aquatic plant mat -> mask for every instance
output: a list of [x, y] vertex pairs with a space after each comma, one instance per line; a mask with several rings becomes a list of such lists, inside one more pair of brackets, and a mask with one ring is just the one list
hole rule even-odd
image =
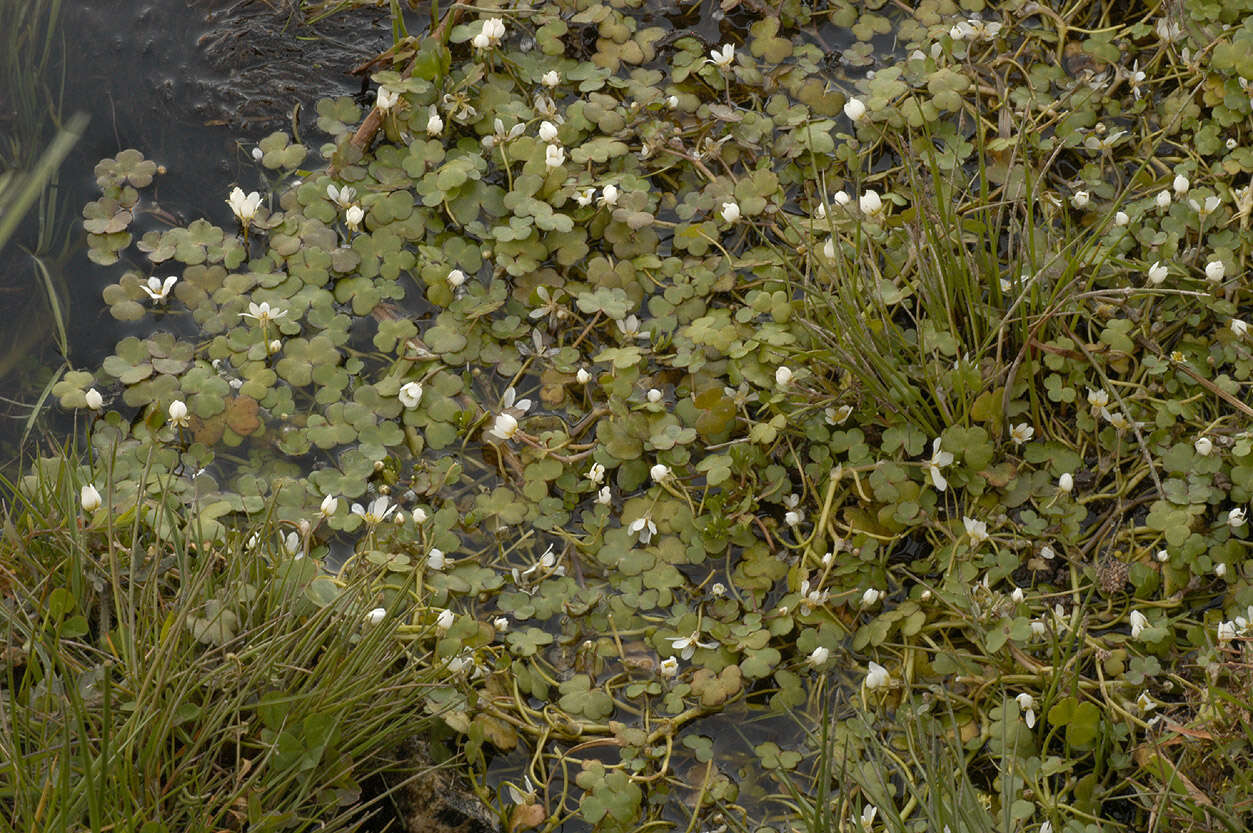
[[[109, 732], [69, 721], [60, 748], [35, 752], [33, 710], [92, 666], [98, 693], [143, 656], [131, 604], [173, 598], [160, 643], [177, 640], [187, 676], [223, 674], [280, 622], [303, 621], [366, 640], [381, 664], [359, 678], [381, 715], [423, 681], [411, 714], [507, 830], [1239, 831], [1253, 826], [1250, 502], [1253, 493], [1248, 292], [1253, 26], [1249, 3], [994, 4], [688, 3], [666, 16], [635, 3], [586, 1], [436, 9], [431, 35], [411, 35], [397, 16], [395, 47], [374, 65], [375, 98], [321, 100], [316, 129], [262, 138], [250, 182], [224, 183], [199, 220], [172, 226], [153, 200], [160, 167], [131, 148], [96, 167], [101, 196], [82, 213], [91, 255], [109, 277], [103, 301], [131, 330], [99, 367], [69, 371], [52, 392], [86, 426], [86, 461], [41, 460], [13, 498], [43, 508], [55, 481], [60, 513], [43, 528], [11, 509], [5, 547], [61, 536], [98, 571], [5, 575], [10, 626], [0, 740], [24, 764], [0, 764], [0, 801], [30, 830], [48, 815], [41, 791], [61, 796], [65, 829], [117, 820], [113, 803], [71, 803], [58, 783], [99, 776]], [[258, 782], [349, 788], [324, 766], [331, 729], [264, 697], [236, 724]], [[152, 708], [172, 727], [204, 719], [179, 693], [139, 687], [103, 701], [133, 721]], [[261, 818], [247, 805], [247, 830], [309, 826], [316, 812]], [[242, 579], [188, 585], [200, 558]]]

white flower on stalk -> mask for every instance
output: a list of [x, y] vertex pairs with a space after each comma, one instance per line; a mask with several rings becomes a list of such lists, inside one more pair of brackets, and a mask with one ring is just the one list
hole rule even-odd
[[671, 471], [668, 466], [661, 463], [657, 463], [650, 468], [650, 476], [654, 482], [660, 482], [670, 477]]
[[355, 189], [349, 186], [337, 187], [333, 182], [327, 185], [326, 193], [329, 199], [340, 207], [346, 209], [352, 204], [355, 197]]
[[947, 487], [947, 481], [941, 471], [942, 468], [953, 463], [955, 455], [941, 449], [941, 437], [936, 437], [933, 441], [932, 447], [933, 451], [932, 455], [926, 466], [935, 487], [939, 492], [944, 492]]
[[374, 526], [387, 519], [395, 511], [396, 506], [389, 505], [389, 498], [385, 496], [379, 496], [364, 507], [358, 503], [351, 504], [351, 513], [362, 518], [367, 525]]
[[327, 495], [323, 499], [320, 505], [319, 513], [322, 519], [327, 519], [334, 515], [338, 510], [339, 502], [337, 498], [331, 495]]
[[446, 279], [450, 286], [455, 289], [465, 283], [467, 276], [461, 269], [453, 269], [449, 271]]
[[722, 45], [720, 49], [711, 50], [708, 62], [712, 63], [720, 69], [724, 71], [730, 68], [735, 56], [735, 47], [732, 43], [727, 43]]
[[594, 462], [586, 474], [587, 478], [594, 484], [599, 484], [603, 481], [606, 471], [605, 467], [602, 463]]
[[785, 524], [791, 527], [797, 527], [804, 519], [804, 513], [798, 510], [793, 509], [785, 512], [784, 519]]
[[1229, 510], [1227, 522], [1232, 529], [1236, 529], [1246, 524], [1246, 509], [1239, 507]]
[[95, 411], [101, 410], [103, 406], [103, 398], [99, 391], [93, 387], [86, 391], [84, 395], [85, 402], [88, 408]]
[[968, 516], [963, 516], [963, 522], [966, 533], [971, 539], [972, 543], [976, 546], [989, 539], [986, 522], [972, 518]]
[[781, 387], [788, 385], [792, 380], [794, 375], [792, 370], [786, 366], [779, 366], [775, 372], [775, 384]]
[[1036, 721], [1036, 716], [1034, 711], [1035, 703], [1033, 696], [1027, 692], [1022, 692], [1015, 697], [1019, 707], [1023, 713], [1025, 722], [1028, 728], [1033, 728]]
[[1207, 456], [1213, 451], [1213, 442], [1208, 437], [1202, 436], [1197, 438], [1194, 444], [1194, 448], [1197, 454], [1201, 456]]
[[1182, 196], [1187, 193], [1190, 187], [1190, 182], [1188, 178], [1182, 174], [1177, 174], [1174, 178], [1172, 184], [1173, 190], [1177, 195]]
[[541, 76], [541, 83], [548, 88], [554, 88], [560, 84], [560, 74], [555, 70], [550, 70]]
[[584, 207], [591, 205], [595, 196], [595, 187], [590, 187], [580, 191], [576, 192], [575, 197], [576, 201], [579, 206]]
[[1221, 205], [1221, 198], [1217, 196], [1212, 195], [1207, 197], [1200, 203], [1193, 199], [1189, 199], [1189, 206], [1203, 218], [1217, 210]]
[[449, 630], [455, 622], [455, 615], [450, 609], [442, 609], [436, 618], [436, 625], [440, 632]]
[[1081, 210], [1086, 208], [1090, 201], [1090, 193], [1087, 191], [1081, 190], [1074, 193], [1071, 198], [1072, 205], [1077, 209]]
[[283, 541], [284, 548], [288, 555], [294, 556], [297, 558], [303, 557], [301, 550], [301, 537], [297, 532], [293, 531], [287, 534]]
[[542, 120], [538, 131], [538, 135], [541, 141], [552, 144], [557, 142], [558, 132], [557, 126], [549, 120]]
[[1025, 599], [1025, 591], [1020, 587], [1015, 587], [1011, 594], [1011, 600], [1016, 603], [1022, 603]]
[[1030, 628], [1034, 637], [1044, 637], [1047, 632], [1047, 626], [1045, 622], [1039, 619], [1031, 620]]
[[829, 260], [834, 260], [836, 251], [834, 237], [829, 237], [823, 245], [822, 252], [824, 257]]
[[640, 518], [630, 523], [628, 527], [628, 534], [637, 536], [640, 543], [646, 545], [650, 542], [651, 538], [657, 531], [657, 527], [648, 515], [645, 515]]
[[429, 568], [436, 571], [442, 571], [446, 565], [446, 557], [444, 552], [437, 548], [432, 548], [427, 555], [426, 563]]
[[360, 230], [360, 226], [364, 218], [365, 213], [361, 206], [355, 205], [348, 207], [345, 213], [345, 221], [347, 226], [351, 231], [356, 232]]
[[187, 406], [182, 400], [174, 400], [170, 405], [168, 409], [169, 420], [171, 424], [181, 427], [188, 427], [190, 424]]
[[1172, 202], [1172, 197], [1169, 190], [1161, 190], [1155, 198], [1155, 202], [1158, 208], [1164, 210], [1168, 208]]
[[545, 164], [547, 168], [557, 168], [564, 164], [565, 158], [565, 150], [559, 145], [551, 144], [547, 146], [545, 154]]
[[599, 204], [603, 206], [612, 207], [616, 205], [619, 197], [619, 191], [615, 184], [610, 183], [603, 188], [601, 197], [599, 199]]
[[1139, 100], [1141, 95], [1140, 85], [1146, 80], [1147, 76], [1145, 72], [1139, 69], [1137, 57], [1130, 71], [1123, 71], [1127, 79], [1136, 100]]
[[1034, 428], [1029, 424], [1025, 422], [1011, 427], [1010, 432], [1010, 439], [1017, 445], [1021, 445], [1031, 440], [1034, 435]]
[[102, 504], [102, 498], [99, 492], [93, 484], [88, 484], [81, 487], [80, 494], [80, 504], [83, 510], [88, 513], [94, 513]]
[[640, 329], [640, 321], [636, 315], [632, 314], [623, 319], [615, 321], [616, 326], [621, 333], [629, 338], [644, 339], [648, 339], [652, 337], [649, 331]]
[[842, 425], [852, 413], [853, 409], [851, 405], [843, 405], [837, 408], [835, 407], [828, 407], [824, 409], [824, 419], [830, 425], [835, 426]]
[[806, 657], [806, 663], [812, 667], [817, 668], [823, 665], [828, 661], [830, 654], [829, 649], [823, 646], [818, 646]]
[[504, 616], [494, 618], [493, 623], [493, 628], [499, 633], [506, 633], [509, 629], [509, 619]]
[[1130, 632], [1133, 639], [1139, 639], [1145, 628], [1149, 627], [1149, 622], [1146, 616], [1138, 610], [1132, 610], [1129, 616]]
[[843, 108], [843, 112], [851, 121], [856, 122], [860, 121], [865, 115], [867, 111], [866, 105], [859, 98], [849, 98], [846, 102]]
[[443, 131], [445, 124], [435, 105], [431, 105], [428, 112], [428, 120], [426, 126], [426, 131], [429, 137], [434, 137], [439, 136]]
[[1051, 561], [1056, 557], [1056, 553], [1050, 545], [1043, 545], [1040, 550], [1040, 554], [1041, 558]]
[[426, 522], [428, 517], [426, 512], [423, 508], [420, 507], [413, 509], [412, 516], [414, 524], [419, 526]]
[[381, 111], [385, 113], [393, 109], [399, 101], [400, 95], [399, 91], [395, 91], [383, 86], [377, 91], [376, 100], [376, 107]]
[[169, 293], [178, 280], [178, 276], [168, 276], [163, 281], [159, 278], [155, 276], [150, 276], [145, 283], [140, 285], [140, 289], [146, 293], [152, 302], [160, 304], [164, 304], [167, 300]]
[[874, 606], [885, 596], [885, 592], [872, 587], [865, 590], [862, 595], [861, 600], [862, 609], [867, 609]]
[[1065, 493], [1069, 493], [1073, 490], [1074, 484], [1073, 476], [1070, 472], [1066, 472], [1059, 476], [1058, 483], [1059, 490]]
[[680, 657], [684, 660], [690, 660], [694, 654], [696, 648], [709, 649], [715, 649], [720, 646], [716, 643], [705, 643], [699, 641], [700, 631], [698, 630], [687, 636], [683, 637], [667, 638], [673, 649], [680, 652]]
[[867, 803], [863, 808], [859, 820], [861, 825], [864, 830], [869, 831], [871, 828], [878, 811], [877, 806]]
[[1115, 226], [1124, 226], [1128, 225], [1130, 220], [1129, 215], [1125, 212], [1120, 210], [1115, 213], [1114, 220]]
[[1205, 270], [1206, 279], [1211, 282], [1217, 283], [1222, 281], [1225, 276], [1225, 265], [1224, 261], [1216, 259], [1207, 263]]
[[1155, 261], [1147, 271], [1147, 280], [1150, 285], [1159, 285], [1164, 282], [1168, 274], [1168, 267], [1159, 263], [1159, 261]]
[[258, 304], [254, 302], [250, 302], [248, 312], [240, 313], [240, 317], [249, 318], [253, 319], [262, 326], [266, 326], [271, 322], [282, 318], [287, 315], [287, 311], [277, 307], [271, 308], [268, 302], [262, 302]]
[[240, 187], [235, 187], [226, 201], [239, 222], [247, 228], [254, 218], [262, 200], [260, 195], [256, 190], [246, 195]]
[[603, 505], [608, 505], [612, 499], [612, 494], [610, 486], [606, 485], [598, 492], [596, 500], [597, 503]]
[[1225, 577], [1227, 570], [1227, 564], [1224, 562], [1218, 562], [1214, 567], [1214, 572], [1215, 576], [1221, 578]]
[[1168, 562], [1170, 557], [1169, 551], [1166, 549], [1162, 549], [1157, 551], [1155, 555], [1158, 562], [1164, 563]]
[[660, 662], [659, 670], [662, 677], [669, 678], [676, 677], [679, 670], [679, 662], [675, 657], [671, 656], [664, 659]]
[[401, 386], [398, 393], [398, 397], [402, 405], [407, 409], [412, 409], [418, 407], [423, 394], [423, 386], [414, 380]]
[[730, 224], [736, 223], [741, 217], [741, 209], [735, 201], [722, 202], [720, 214], [723, 220]]
[[259, 147], [254, 147], [251, 152], [251, 156], [255, 162], [261, 162], [264, 156], [264, 151]]
[[487, 432], [491, 435], [502, 440], [511, 440], [515, 435], [519, 428], [518, 420], [510, 414], [506, 413], [502, 413], [496, 416], [492, 428]]
[[1216, 631], [1217, 641], [1221, 644], [1228, 643], [1235, 639], [1237, 633], [1234, 621], [1226, 621], [1218, 623]]
[[576, 374], [576, 381], [578, 384], [585, 385], [591, 381], [592, 375], [584, 368], [579, 368]]
[[506, 35], [506, 28], [502, 19], [493, 17], [483, 21], [481, 31], [473, 37], [471, 42], [474, 49], [485, 50], [496, 48], [501, 43]]
[[372, 625], [376, 625], [382, 622], [386, 615], [386, 608], [378, 607], [367, 612], [364, 617], [367, 624]]
[[845, 207], [851, 204], [852, 198], [845, 190], [837, 190], [833, 196], [833, 202], [841, 207]]
[[1233, 318], [1230, 322], [1230, 329], [1237, 338], [1244, 338], [1247, 334], [1249, 325], [1243, 320]]
[[891, 678], [886, 668], [873, 661], [869, 661], [868, 670], [864, 683], [865, 687], [871, 690], [887, 687], [891, 683]]
[[877, 191], [873, 189], [869, 189], [859, 197], [859, 208], [863, 215], [874, 216], [881, 212], [883, 208], [883, 203]]

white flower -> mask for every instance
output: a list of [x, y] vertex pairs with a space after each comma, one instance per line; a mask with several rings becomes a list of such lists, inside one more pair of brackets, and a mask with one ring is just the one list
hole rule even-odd
[[828, 407], [824, 409], [824, 419], [829, 425], [836, 426], [843, 424], [851, 414], [853, 409], [851, 405], [843, 405], [838, 408], [832, 407]]
[[1248, 323], [1242, 320], [1233, 318], [1230, 322], [1230, 329], [1237, 338], [1244, 338], [1248, 331]]
[[674, 650], [679, 651], [680, 655], [683, 660], [691, 660], [696, 648], [711, 649], [715, 649], [719, 647], [718, 643], [704, 643], [699, 641], [700, 631], [695, 631], [690, 635], [685, 637], [667, 638]]
[[657, 531], [657, 527], [648, 515], [646, 515], [630, 523], [628, 527], [628, 533], [637, 536], [640, 543], [646, 545], [648, 544], [652, 537]]
[[1158, 208], [1163, 210], [1169, 207], [1172, 201], [1172, 196], [1168, 190], [1162, 190], [1155, 198], [1155, 202]]
[[258, 162], [262, 161], [264, 155], [264, 151], [259, 147], [254, 147], [251, 152], [251, 155], [254, 161]]
[[263, 302], [259, 304], [250, 301], [249, 307], [249, 311], [245, 313], [240, 313], [240, 317], [250, 318], [256, 320], [260, 325], [265, 326], [269, 323], [285, 317], [287, 312], [279, 307], [271, 308], [268, 302]]
[[1217, 641], [1222, 644], [1232, 641], [1236, 636], [1236, 627], [1234, 621], [1227, 621], [1223, 622], [1219, 622], [1217, 626]]
[[954, 457], [951, 453], [941, 449], [941, 437], [936, 437], [933, 441], [933, 450], [932, 457], [926, 465], [936, 489], [942, 493], [947, 489], [947, 482], [941, 471], [943, 467], [952, 464]]
[[339, 505], [338, 499], [332, 495], [328, 495], [323, 498], [320, 507], [320, 516], [324, 519], [329, 518], [336, 513]]
[[346, 224], [350, 230], [355, 232], [360, 230], [360, 225], [364, 218], [364, 211], [359, 205], [352, 205], [345, 211], [345, 220]]
[[779, 366], [775, 372], [775, 381], [778, 386], [782, 387], [790, 383], [794, 375], [792, 370], [786, 366]]
[[384, 86], [379, 88], [376, 98], [376, 107], [383, 112], [388, 112], [398, 103], [400, 95], [399, 91], [394, 91]]
[[545, 87], [554, 88], [560, 84], [560, 74], [555, 70], [550, 70], [541, 77], [541, 82]]
[[1230, 510], [1228, 514], [1228, 524], [1232, 529], [1236, 529], [1244, 525], [1246, 521], [1246, 509], [1238, 507]]
[[342, 208], [348, 208], [352, 203], [355, 196], [355, 189], [349, 186], [338, 187], [333, 183], [327, 185], [326, 191], [328, 198]]
[[646, 392], [646, 397], [649, 402], [655, 404], [660, 402], [663, 398], [663, 394], [661, 390], [657, 388], [651, 388]]
[[484, 21], [480, 32], [474, 36], [471, 42], [473, 47], [480, 50], [485, 50], [497, 47], [506, 35], [506, 29], [502, 18], [489, 18]]
[[504, 633], [508, 631], [509, 627], [509, 619], [504, 616], [494, 618], [493, 623], [493, 628], [499, 633]]
[[1081, 190], [1074, 193], [1071, 199], [1072, 205], [1077, 209], [1081, 210], [1087, 207], [1090, 201], [1090, 195], [1088, 191]]
[[1047, 545], [1043, 545], [1040, 550], [1040, 556], [1046, 560], [1053, 560], [1055, 557], [1055, 552], [1051, 546]]
[[360, 517], [369, 525], [374, 526], [383, 521], [395, 511], [396, 506], [389, 506], [389, 499], [385, 496], [376, 497], [366, 508], [355, 502], [351, 507], [351, 513]]
[[423, 393], [423, 387], [419, 382], [412, 381], [401, 386], [398, 393], [398, 397], [402, 405], [407, 409], [412, 409], [417, 407], [421, 400]]
[[1158, 561], [1164, 563], [1168, 562], [1170, 557], [1169, 553], [1167, 549], [1162, 549], [1157, 552], [1155, 556]]
[[986, 522], [977, 520], [967, 516], [963, 516], [963, 522], [966, 532], [971, 539], [973, 544], [976, 546], [989, 539]]
[[1177, 195], [1182, 196], [1187, 193], [1190, 187], [1190, 182], [1188, 178], [1182, 174], [1178, 174], [1174, 177], [1172, 185], [1173, 189]]
[[1047, 625], [1042, 620], [1036, 619], [1029, 624], [1033, 635], [1037, 637], [1042, 637], [1046, 635], [1047, 631]]
[[596, 500], [598, 504], [607, 505], [611, 502], [612, 498], [611, 488], [607, 485], [599, 490]]
[[1015, 698], [1021, 711], [1023, 712], [1025, 721], [1028, 728], [1033, 728], [1036, 721], [1036, 716], [1034, 711], [1035, 703], [1033, 696], [1030, 693], [1024, 692], [1019, 694]]
[[1145, 628], [1149, 627], [1149, 622], [1146, 616], [1138, 610], [1133, 609], [1129, 616], [1130, 631], [1132, 638], [1138, 639]]
[[1046, 820], [1042, 823], [1040, 828], [1039, 833], [1053, 833], [1053, 829], [1050, 821]]
[[791, 527], [797, 526], [804, 520], [804, 513], [798, 510], [790, 510], [785, 513], [784, 518], [785, 524]]
[[736, 202], [731, 201], [729, 202], [723, 202], [721, 206], [721, 216], [725, 222], [733, 224], [741, 218], [741, 210]]
[[1106, 408], [1110, 400], [1109, 393], [1103, 389], [1096, 389], [1088, 388], [1087, 393], [1087, 399], [1091, 411], [1094, 415]]
[[436, 626], [441, 631], [446, 631], [451, 628], [455, 621], [455, 615], [450, 609], [443, 609], [438, 615], [436, 619]]
[[558, 132], [557, 126], [550, 121], [542, 120], [538, 131], [538, 135], [541, 140], [547, 143], [553, 143], [557, 140]]
[[841, 206], [848, 206], [851, 202], [851, 196], [843, 190], [838, 190], [833, 196], [833, 202]]
[[426, 512], [423, 508], [419, 507], [413, 510], [412, 517], [415, 525], [419, 525], [424, 524], [428, 517]]
[[889, 686], [891, 680], [890, 675], [884, 667], [873, 661], [870, 661], [868, 668], [869, 669], [864, 682], [865, 687], [872, 690]]
[[532, 402], [529, 398], [518, 399], [516, 391], [514, 387], [510, 385], [503, 393], [501, 401], [501, 406], [503, 410], [515, 410], [520, 413], [524, 413], [530, 409]]
[[580, 192], [577, 192], [576, 197], [576, 201], [579, 206], [585, 207], [591, 204], [595, 195], [595, 187], [590, 187]]
[[1225, 263], [1221, 260], [1214, 260], [1206, 264], [1205, 273], [1207, 280], [1216, 283], [1222, 281], [1225, 276]]
[[446, 279], [450, 285], [454, 288], [458, 287], [465, 283], [467, 277], [463, 271], [459, 269], [452, 269], [448, 274]]
[[493, 426], [488, 433], [502, 440], [510, 440], [517, 433], [519, 426], [518, 420], [510, 414], [506, 413], [501, 413], [495, 419]]
[[88, 513], [92, 513], [102, 505], [102, 498], [95, 486], [90, 483], [81, 487], [80, 494], [80, 504], [83, 510]]
[[1031, 440], [1034, 434], [1034, 428], [1029, 424], [1024, 422], [1010, 428], [1010, 436], [1012, 440], [1016, 445], [1020, 445]]
[[1147, 272], [1148, 283], [1152, 285], [1159, 285], [1165, 281], [1168, 273], [1168, 269], [1165, 265], [1161, 265], [1159, 261], [1155, 261]]
[[545, 154], [545, 163], [547, 168], [556, 168], [561, 166], [565, 160], [565, 154], [564, 149], [559, 145], [551, 144], [547, 146]]
[[576, 381], [580, 384], [585, 385], [589, 383], [592, 377], [590, 373], [584, 368], [579, 368], [576, 374]]
[[865, 590], [862, 595], [861, 602], [863, 608], [869, 608], [878, 603], [880, 599], [884, 597], [885, 592], [872, 587]]
[[1194, 448], [1197, 454], [1203, 456], [1207, 456], [1213, 451], [1213, 442], [1207, 437], [1201, 435], [1194, 443]]
[[825, 664], [829, 658], [830, 654], [829, 649], [823, 646], [818, 646], [810, 653], [806, 659], [807, 664], [815, 668], [819, 667]]
[[146, 283], [140, 285], [140, 289], [145, 292], [154, 303], [164, 304], [168, 297], [169, 293], [178, 280], [178, 276], [168, 276], [163, 281], [154, 275], [148, 278]]
[[666, 678], [672, 678], [677, 675], [679, 668], [679, 662], [675, 657], [671, 656], [662, 660], [659, 667], [660, 675]]
[[829, 237], [823, 245], [822, 253], [826, 259], [831, 260], [835, 258], [835, 242], [833, 237]]
[[444, 569], [446, 565], [446, 558], [444, 552], [436, 548], [432, 548], [428, 554], [426, 560], [427, 566], [433, 570], [439, 571]]
[[365, 616], [366, 623], [370, 625], [376, 625], [382, 622], [386, 615], [386, 608], [378, 607], [367, 612]]
[[670, 95], [666, 100], [669, 109], [676, 109], [679, 105], [679, 99], [677, 95]]
[[1214, 567], [1215, 576], [1221, 578], [1225, 576], [1227, 571], [1227, 564], [1224, 562], [1218, 562]]
[[235, 187], [226, 201], [239, 222], [247, 227], [255, 216], [262, 199], [258, 192], [254, 191], [245, 195], [241, 188]]
[[1073, 475], [1069, 472], [1065, 472], [1058, 478], [1058, 486], [1059, 490], [1066, 493], [1070, 493], [1073, 489], [1074, 485]]
[[602, 195], [599, 200], [600, 205], [610, 207], [615, 206], [618, 200], [619, 194], [617, 187], [612, 183], [605, 186], [602, 191]]
[[444, 128], [444, 122], [435, 105], [431, 105], [428, 112], [428, 120], [426, 126], [426, 131], [429, 137], [434, 137], [439, 136], [442, 132]]
[[660, 482], [670, 476], [671, 472], [668, 466], [658, 463], [651, 467], [650, 472], [651, 478], [656, 482]]
[[710, 594], [716, 598], [720, 598], [726, 594], [726, 586], [720, 582], [716, 582], [710, 586]]
[[103, 406], [103, 396], [93, 387], [83, 394], [87, 407], [93, 410], [100, 410]]
[[735, 48], [733, 44], [727, 43], [722, 45], [721, 49], [717, 49], [711, 50], [709, 62], [713, 63], [722, 70], [728, 69], [734, 60]]
[[1130, 218], [1126, 213], [1120, 210], [1115, 213], [1114, 222], [1116, 226], [1124, 226], [1128, 225]]
[[869, 189], [859, 197], [859, 206], [860, 210], [863, 214], [872, 216], [878, 214], [883, 208], [883, 204], [879, 194], [873, 189]]
[[605, 466], [598, 462], [592, 464], [586, 475], [591, 482], [598, 484], [602, 482], [606, 472]]
[[843, 108], [844, 113], [851, 121], [855, 122], [859, 121], [865, 116], [867, 109], [864, 103], [859, 98], [849, 98], [846, 102]]
[[185, 427], [190, 425], [187, 406], [182, 400], [174, 400], [170, 405], [168, 409], [169, 421], [176, 426]]
[[297, 532], [293, 531], [287, 534], [283, 542], [285, 551], [291, 556], [302, 557], [301, 548], [301, 540], [300, 536]]
[[1011, 594], [1012, 601], [1016, 603], [1022, 603], [1025, 599], [1025, 591], [1020, 587], [1015, 587]]

